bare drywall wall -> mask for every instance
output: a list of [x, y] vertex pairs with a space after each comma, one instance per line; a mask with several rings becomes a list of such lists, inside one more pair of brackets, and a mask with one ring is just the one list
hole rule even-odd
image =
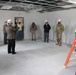
[[43, 27], [45, 20], [49, 20], [48, 21], [52, 28], [51, 29], [49, 34], [50, 34], [49, 38], [52, 40], [56, 40], [55, 29], [55, 28], [57, 24], [58, 19], [61, 19], [63, 26], [64, 24], [65, 30], [63, 33], [63, 37], [62, 40], [64, 43], [71, 44], [73, 42], [74, 36], [74, 31], [76, 28], [76, 14], [75, 16], [76, 12], [76, 9], [71, 9], [69, 10], [59, 11], [53, 12], [49, 12], [43, 13], [35, 12], [29, 13], [18, 11], [6, 11], [0, 10], [0, 32], [1, 36], [0, 37], [0, 41], [3, 41], [3, 34], [2, 29], [4, 21], [10, 18], [11, 19], [12, 19], [14, 23], [14, 17], [24, 17], [24, 39], [31, 39], [31, 34], [29, 30], [29, 28], [31, 24], [33, 21], [37, 24], [38, 28], [37, 33], [37, 39], [40, 38], [42, 38], [43, 40], [44, 32]]

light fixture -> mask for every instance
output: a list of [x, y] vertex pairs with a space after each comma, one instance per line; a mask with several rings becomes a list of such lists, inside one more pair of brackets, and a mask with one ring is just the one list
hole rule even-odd
[[67, 5], [63, 6], [60, 7], [64, 8], [71, 8], [76, 6], [74, 5]]
[[12, 6], [6, 5], [7, 6], [2, 6], [1, 9], [6, 9], [7, 10], [12, 8]]
[[76, 0], [68, 0], [69, 4], [70, 3], [76, 4]]
[[8, 4], [13, 0], [9, 0], [8, 2], [1, 7], [1, 9], [11, 9], [13, 7]]

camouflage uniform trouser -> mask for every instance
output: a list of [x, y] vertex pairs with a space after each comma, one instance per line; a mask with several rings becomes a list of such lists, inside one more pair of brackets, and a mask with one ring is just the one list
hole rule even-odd
[[57, 39], [57, 44], [60, 45], [62, 45], [62, 34], [56, 34], [56, 39], [57, 37], [56, 41]]

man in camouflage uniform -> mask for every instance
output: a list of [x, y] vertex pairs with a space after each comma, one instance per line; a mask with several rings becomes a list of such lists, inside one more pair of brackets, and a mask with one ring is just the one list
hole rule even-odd
[[60, 20], [59, 18], [58, 23], [56, 27], [56, 39], [57, 37], [56, 41], [57, 39], [57, 44], [55, 44], [61, 46], [62, 44], [62, 34], [64, 30], [64, 27], [61, 22], [61, 18]]

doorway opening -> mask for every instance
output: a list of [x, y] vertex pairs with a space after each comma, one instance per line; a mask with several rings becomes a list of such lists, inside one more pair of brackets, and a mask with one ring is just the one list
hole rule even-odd
[[24, 38], [24, 17], [15, 17], [14, 20], [14, 25], [16, 29], [16, 40], [23, 40]]

